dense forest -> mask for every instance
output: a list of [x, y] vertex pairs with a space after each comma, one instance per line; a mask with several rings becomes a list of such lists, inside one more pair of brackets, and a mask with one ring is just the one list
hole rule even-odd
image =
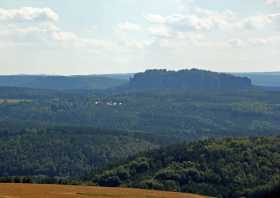
[[240, 136], [269, 135], [279, 134], [280, 120], [280, 92], [272, 92], [252, 89], [250, 90], [207, 92], [184, 91], [180, 92], [174, 91], [126, 93], [111, 93], [83, 91], [53, 91], [13, 88], [0, 88], [0, 121], [4, 122], [25, 123], [40, 125], [60, 125], [91, 126], [96, 128], [131, 131], [135, 131], [147, 133], [177, 136], [187, 140], [192, 140], [213, 137]]
[[208, 90], [221, 90], [238, 89], [251, 88], [252, 84], [250, 79], [245, 77], [239, 77], [228, 74], [219, 73], [201, 70], [195, 69], [189, 70], [172, 71], [162, 70], [148, 70], [143, 73], [137, 73], [134, 77], [130, 79], [129, 89], [138, 90], [174, 89], [179, 90]]
[[180, 144], [138, 155], [137, 157], [131, 159], [124, 163], [114, 166], [112, 166], [101, 174], [97, 174], [93, 180], [102, 186], [128, 186], [132, 187], [196, 193], [212, 196], [225, 197], [263, 197], [270, 194], [279, 192], [280, 172], [280, 137], [270, 137], [264, 138], [258, 137], [256, 138], [228, 139], [220, 140], [207, 140], [186, 144]]
[[11, 176], [36, 176], [43, 175], [52, 177], [56, 176], [63, 177], [80, 177], [93, 169], [103, 167], [107, 164], [124, 159], [137, 153], [155, 148], [166, 142], [165, 137], [151, 137], [141, 134], [130, 132], [114, 131], [89, 128], [64, 127], [36, 128], [27, 128], [21, 129], [17, 126], [10, 126], [6, 123], [2, 123], [0, 131], [0, 177]]
[[274, 185], [266, 185], [265, 187], [255, 190], [252, 194], [251, 192], [250, 197], [255, 198], [279, 198], [280, 192], [280, 184], [278, 181], [278, 184]]

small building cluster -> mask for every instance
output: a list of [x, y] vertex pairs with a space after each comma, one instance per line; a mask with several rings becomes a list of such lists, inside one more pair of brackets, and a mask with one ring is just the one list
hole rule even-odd
[[103, 101], [99, 100], [95, 102], [95, 105], [99, 105], [112, 106], [122, 106], [123, 104], [123, 102], [109, 101]]

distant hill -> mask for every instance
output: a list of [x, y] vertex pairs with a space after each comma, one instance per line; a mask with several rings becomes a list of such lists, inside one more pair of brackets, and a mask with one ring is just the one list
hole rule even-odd
[[280, 149], [280, 137], [269, 137], [265, 138], [259, 137], [257, 138], [229, 139], [221, 140], [208, 140], [196, 142], [188, 144], [180, 144], [138, 155], [138, 156], [118, 165], [111, 167], [102, 173], [98, 173], [94, 180], [101, 186], [125, 186], [152, 189], [157, 189], [170, 191], [189, 192], [218, 197], [270, 197], [258, 195], [268, 195], [270, 191], [275, 194], [279, 192], [280, 172]]
[[116, 87], [121, 85], [127, 82], [127, 80], [119, 78], [113, 78], [105, 76], [92, 75], [86, 76], [61, 76], [27, 75], [15, 75], [13, 76], [0, 76], [0, 86], [11, 87], [21, 87], [37, 89], [63, 90], [73, 90], [82, 89], [86, 90], [93, 89], [106, 89]]
[[134, 76], [134, 73], [125, 73], [121, 74], [105, 74], [99, 75], [97, 76], [104, 77], [115, 79], [119, 79], [128, 81], [128, 80]]
[[[230, 75], [232, 75], [240, 77], [246, 77], [250, 79], [251, 79], [253, 85], [266, 87], [267, 89], [271, 90], [275, 90], [279, 91], [280, 89], [280, 72], [250, 72], [246, 73], [230, 73]], [[133, 72], [128, 74], [119, 74], [105, 75], [101, 75], [105, 77], [110, 77], [110, 78], [128, 80], [134, 76]]]
[[[177, 72], [164, 70], [147, 70], [146, 72], [133, 74], [134, 73], [114, 74], [90, 75], [63, 76], [41, 75], [18, 75], [0, 76], [0, 87], [21, 87], [37, 89], [64, 90], [94, 90], [98, 89], [100, 90], [109, 89], [125, 85], [131, 80], [131, 84], [130, 88], [139, 89], [152, 89], [164, 87], [165, 88], [181, 88], [189, 89], [194, 88], [205, 89], [203, 88], [210, 89], [223, 88], [224, 85], [227, 88], [234, 88], [228, 85], [229, 81], [237, 83], [236, 86], [243, 80], [245, 86], [245, 82], [250, 83], [248, 80], [250, 79], [252, 84], [255, 85], [265, 87], [269, 90], [280, 91], [280, 72], [265, 72], [237, 73], [225, 74], [193, 69], [190, 70], [182, 70]], [[231, 78], [233, 76], [239, 78]], [[170, 87], [167, 86], [169, 83]], [[227, 81], [223, 80], [227, 79]]]
[[221, 90], [238, 89], [242, 89], [251, 87], [251, 80], [246, 77], [239, 77], [228, 74], [207, 71], [195, 69], [189, 70], [172, 71], [162, 70], [148, 70], [143, 73], [139, 73], [135, 74], [133, 78], [130, 79], [129, 85], [129, 89], [136, 90], [149, 90], [159, 89], [192, 90]]
[[253, 84], [259, 86], [270, 87], [271, 89], [273, 88], [275, 89], [280, 87], [280, 72], [261, 72], [257, 73], [258, 72], [254, 73], [233, 73], [233, 75], [244, 77], [247, 77], [251, 79]]

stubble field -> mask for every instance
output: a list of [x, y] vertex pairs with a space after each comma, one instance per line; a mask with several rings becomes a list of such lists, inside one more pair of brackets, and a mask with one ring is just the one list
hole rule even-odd
[[23, 184], [0, 184], [0, 198], [203, 198], [203, 196], [190, 194], [176, 193], [171, 192], [151, 191], [135, 189], [117, 188], [102, 188], [98, 187], [76, 186], [50, 185], [45, 185]]

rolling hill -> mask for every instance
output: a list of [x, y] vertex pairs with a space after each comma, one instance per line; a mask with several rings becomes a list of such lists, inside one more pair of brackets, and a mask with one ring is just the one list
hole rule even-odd
[[196, 142], [188, 144], [180, 144], [171, 146], [139, 155], [136, 157], [118, 165], [112, 166], [101, 174], [99, 170], [94, 177], [94, 181], [103, 186], [126, 186], [150, 189], [157, 189], [170, 191], [187, 192], [202, 194], [218, 197], [253, 197], [258, 193], [265, 192], [268, 187], [280, 184], [280, 137], [271, 137], [263, 138], [253, 138], [214, 140], [208, 140]]
[[136, 131], [144, 133], [167, 135], [171, 137], [170, 140], [175, 138], [191, 140], [213, 137], [270, 135], [275, 134], [279, 134], [280, 120], [280, 112], [279, 103], [280, 93], [256, 90], [234, 91], [221, 91], [217, 92], [213, 91], [196, 92], [184, 91], [169, 91], [126, 93], [96, 93], [88, 91], [84, 92], [67, 92], [12, 88], [0, 88], [0, 122], [19, 123], [24, 123], [40, 125], [56, 125], [89, 126], [96, 128], [130, 131]]
[[112, 78], [108, 76], [88, 75], [90, 76], [59, 76], [37, 75], [15, 75], [13, 76], [0, 76], [0, 86], [5, 87], [20, 87], [38, 89], [62, 90], [75, 90], [79, 89], [90, 90], [95, 89], [99, 90], [103, 89], [107, 89], [119, 86], [127, 82], [127, 80], [115, 77], [116, 78]]

